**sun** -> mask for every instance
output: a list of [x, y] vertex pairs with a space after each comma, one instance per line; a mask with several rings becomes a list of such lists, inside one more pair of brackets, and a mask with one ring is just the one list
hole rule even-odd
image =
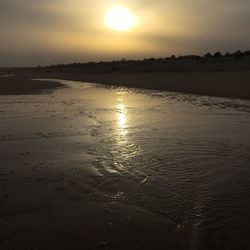
[[107, 26], [117, 31], [125, 31], [130, 29], [135, 25], [136, 19], [135, 21], [135, 16], [127, 9], [124, 7], [120, 6], [116, 6], [109, 10], [106, 16], [106, 22]]

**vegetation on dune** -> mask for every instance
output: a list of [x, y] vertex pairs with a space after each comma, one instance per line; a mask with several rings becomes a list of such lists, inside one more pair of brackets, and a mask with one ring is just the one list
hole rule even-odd
[[168, 57], [162, 58], [146, 58], [142, 60], [130, 60], [124, 59], [105, 62], [102, 61], [98, 62], [76, 63], [51, 65], [51, 66], [38, 67], [39, 70], [68, 71], [79, 71], [84, 73], [121, 72], [141, 72], [145, 73], [150, 72], [165, 72], [186, 71], [225, 70], [250, 70], [250, 51], [241, 52], [239, 50], [233, 53], [227, 53], [223, 54], [218, 51], [214, 54], [208, 53], [203, 56], [193, 55], [178, 56], [174, 55]]

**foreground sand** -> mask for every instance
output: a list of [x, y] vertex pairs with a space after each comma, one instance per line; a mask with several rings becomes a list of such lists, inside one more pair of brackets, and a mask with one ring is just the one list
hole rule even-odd
[[[123, 196], [122, 189], [135, 189], [132, 179], [130, 183], [126, 183], [119, 174], [107, 171], [104, 163], [105, 157], [95, 150], [96, 145], [88, 131], [95, 123], [88, 112], [84, 110], [78, 102], [72, 103], [79, 90], [75, 91], [73, 96], [66, 94], [71, 89], [60, 89], [63, 95], [59, 96], [55, 93], [44, 95], [5, 96], [0, 99], [0, 156], [1, 160], [0, 173], [0, 249], [6, 250], [13, 249], [21, 250], [40, 249], [62, 250], [99, 249], [163, 249], [187, 249], [188, 239], [186, 231], [183, 227], [167, 216], [137, 205], [129, 203]], [[95, 164], [100, 165], [99, 170], [95, 168]]]

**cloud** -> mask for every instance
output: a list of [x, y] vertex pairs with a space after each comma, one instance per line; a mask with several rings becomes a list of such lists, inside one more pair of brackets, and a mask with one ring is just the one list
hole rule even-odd
[[[65, 62], [74, 60], [90, 60], [102, 56], [107, 59], [113, 56], [136, 56], [140, 54], [142, 56], [168, 54], [204, 53], [208, 51], [223, 50], [249, 49], [250, 39], [250, 0], [244, 0], [170, 0], [166, 1], [158, 0], [105, 0], [44, 0], [40, 1], [28, 0], [0, 0], [0, 28], [1, 32], [0, 65], [13, 64], [36, 64], [61, 60]], [[130, 8], [139, 17], [139, 23], [135, 30], [123, 35], [109, 32], [104, 25], [103, 16], [109, 7], [120, 3]]]

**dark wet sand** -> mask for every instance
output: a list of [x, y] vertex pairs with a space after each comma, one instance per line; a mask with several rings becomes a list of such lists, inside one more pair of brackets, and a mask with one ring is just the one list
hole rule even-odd
[[[91, 165], [97, 157], [89, 152], [90, 143], [86, 131], [89, 118], [73, 109], [68, 104], [67, 99], [59, 105], [53, 95], [17, 96], [21, 94], [34, 93], [56, 85], [45, 82], [30, 81], [25, 78], [17, 78], [1, 79], [3, 83], [9, 82], [9, 90], [1, 93], [18, 94], [14, 96], [2, 96], [0, 123], [0, 245], [0, 249], [35, 250], [47, 249], [51, 250], [110, 249], [129, 249], [133, 250], [142, 249], [155, 249], [164, 250], [171, 245], [170, 249], [187, 249], [188, 241], [187, 230], [166, 215], [130, 203], [123, 199], [119, 192], [124, 184], [116, 182], [108, 184], [108, 179], [99, 174]], [[107, 182], [109, 193], [101, 187]], [[79, 127], [76, 121], [82, 119]]]
[[[84, 158], [75, 160], [73, 142], [67, 148], [63, 139], [56, 139], [52, 136], [28, 139], [18, 140], [11, 134], [1, 138], [0, 156], [2, 161], [0, 168], [0, 249], [7, 250], [11, 249], [26, 250], [41, 249], [50, 250], [111, 249], [116, 250], [120, 249], [143, 250], [159, 249], [164, 250], [169, 246], [173, 249], [188, 249], [189, 244], [186, 229], [178, 226], [176, 222], [166, 216], [150, 210], [127, 203], [123, 198], [118, 195], [113, 198], [105, 195], [101, 198], [99, 185], [105, 182], [105, 177], [97, 175], [90, 165], [91, 159], [85, 152], [88, 145], [86, 136], [69, 138], [83, 142], [81, 148]], [[116, 193], [118, 187], [110, 182], [109, 189], [110, 193]], [[107, 192], [103, 189], [103, 193]]]
[[39, 94], [43, 92], [49, 93], [53, 91], [56, 88], [63, 87], [63, 85], [59, 83], [52, 82], [36, 81], [30, 79], [30, 77], [12, 76], [8, 76], [10, 77], [0, 77], [0, 95], [16, 95], [35, 94]]

